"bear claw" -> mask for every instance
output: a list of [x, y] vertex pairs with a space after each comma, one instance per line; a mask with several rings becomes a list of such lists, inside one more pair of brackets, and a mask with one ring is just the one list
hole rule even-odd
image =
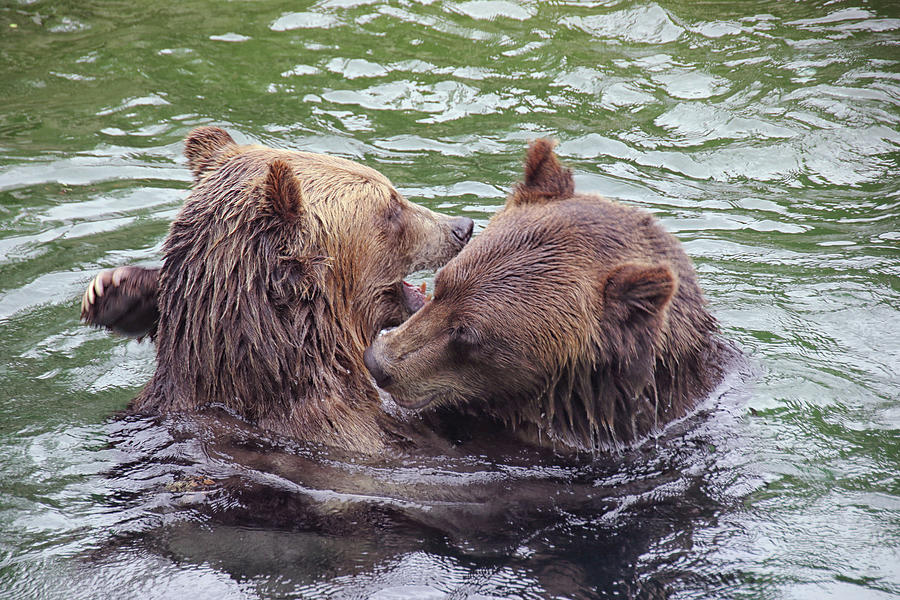
[[110, 285], [117, 287], [121, 282], [122, 276], [124, 271], [121, 267], [114, 270], [105, 270], [96, 275], [89, 284], [82, 298], [81, 308], [83, 317], [87, 311], [88, 311], [98, 298], [102, 297], [104, 293]]
[[103, 279], [106, 273], [104, 270], [99, 276], [95, 277], [93, 286], [94, 292], [97, 298], [102, 297], [104, 290], [104, 284]]

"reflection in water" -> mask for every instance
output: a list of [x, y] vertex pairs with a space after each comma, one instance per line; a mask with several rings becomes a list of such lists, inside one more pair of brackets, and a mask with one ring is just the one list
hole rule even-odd
[[[108, 432], [121, 460], [105, 474], [110, 491], [103, 508], [111, 518], [106, 527], [111, 535], [80, 558], [89, 579], [121, 563], [123, 555], [162, 556], [181, 566], [210, 567], [238, 582], [266, 584], [274, 579], [287, 588], [321, 592], [334, 591], [334, 580], [344, 581], [343, 593], [369, 594], [389, 583], [401, 597], [413, 597], [412, 585], [458, 594], [467, 589], [489, 595], [591, 597], [590, 589], [646, 594], [667, 589], [670, 578], [683, 578], [684, 572], [668, 572], [672, 555], [684, 554], [693, 526], [710, 522], [736, 500], [728, 490], [709, 490], [719, 471], [738, 463], [727, 427], [735, 425], [729, 411], [737, 410], [734, 375], [713, 407], [672, 428], [640, 448], [614, 456], [564, 458], [521, 449], [511, 441], [491, 440], [464, 446], [458, 456], [403, 456], [379, 460], [260, 438], [259, 432], [223, 417], [171, 418], [159, 423], [145, 417], [113, 422]], [[664, 552], [668, 569], [648, 568], [642, 563], [657, 561]], [[690, 576], [703, 579], [703, 571], [694, 569]], [[92, 590], [102, 583], [90, 580]]]
[[[887, 598], [899, 595], [900, 411], [898, 168], [900, 105], [896, 52], [900, 15], [892, 2], [564, 2], [319, 0], [305, 3], [20, 3], [0, 8], [0, 317], [0, 589], [10, 597], [356, 597], [360, 598], [567, 597], [698, 597]], [[710, 409], [633, 452], [571, 461], [508, 448], [496, 439], [447, 457], [402, 457], [372, 463], [250, 435], [237, 423], [111, 419], [148, 379], [154, 368], [153, 348], [79, 326], [76, 300], [90, 276], [104, 266], [158, 261], [161, 240], [189, 185], [179, 143], [190, 127], [217, 124], [250, 141], [342, 155], [378, 168], [413, 199], [445, 212], [473, 217], [481, 230], [519, 173], [525, 141], [552, 134], [580, 189], [591, 189], [649, 210], [684, 242], [726, 335], [740, 344], [759, 373], [741, 374]]]

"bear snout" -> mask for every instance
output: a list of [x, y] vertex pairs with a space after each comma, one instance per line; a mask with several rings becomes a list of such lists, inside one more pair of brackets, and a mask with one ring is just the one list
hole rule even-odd
[[383, 389], [393, 383], [393, 379], [385, 370], [381, 359], [377, 350], [375, 350], [375, 343], [366, 349], [363, 355], [364, 365], [373, 377], [378, 387]]
[[471, 218], [465, 217], [455, 217], [451, 223], [451, 230], [455, 238], [462, 244], [466, 244], [471, 238], [474, 226], [474, 222]]

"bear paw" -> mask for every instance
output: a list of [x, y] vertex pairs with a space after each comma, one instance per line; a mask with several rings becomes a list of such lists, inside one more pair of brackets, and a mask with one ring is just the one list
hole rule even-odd
[[125, 266], [102, 271], [92, 279], [82, 297], [81, 310], [81, 319], [87, 324], [108, 329], [119, 334], [140, 339], [147, 336], [154, 337], [159, 316], [157, 302], [158, 280], [159, 270], [130, 266]]

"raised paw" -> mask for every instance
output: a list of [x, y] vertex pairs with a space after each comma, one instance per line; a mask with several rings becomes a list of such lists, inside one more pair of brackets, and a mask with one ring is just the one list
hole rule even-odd
[[123, 267], [116, 269], [110, 269], [102, 271], [92, 279], [82, 297], [81, 310], [81, 319], [88, 322], [92, 311], [91, 310], [97, 298], [101, 297], [106, 289], [112, 284], [118, 286], [121, 281], [121, 270]]
[[159, 316], [157, 304], [157, 295], [159, 270], [130, 266], [124, 266], [102, 271], [92, 279], [82, 297], [81, 310], [81, 319], [88, 324], [105, 328], [120, 334], [132, 337], [154, 336]]

